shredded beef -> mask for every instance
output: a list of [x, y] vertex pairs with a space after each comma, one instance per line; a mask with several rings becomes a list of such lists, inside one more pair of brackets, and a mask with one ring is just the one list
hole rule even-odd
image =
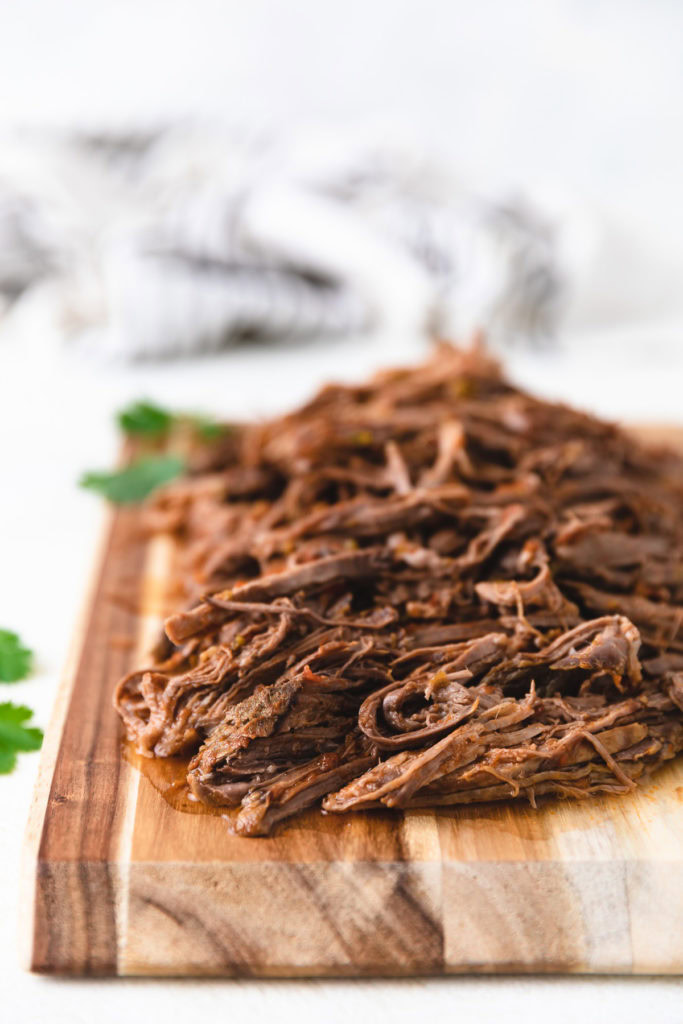
[[129, 736], [147, 756], [187, 755], [190, 791], [202, 802], [239, 807], [235, 827], [243, 835], [264, 835], [279, 821], [319, 802], [327, 813], [382, 807], [426, 807], [547, 795], [574, 798], [629, 791], [683, 747], [683, 459], [669, 451], [648, 449], [614, 426], [563, 406], [540, 401], [512, 387], [482, 350], [461, 351], [443, 344], [423, 366], [384, 372], [363, 386], [328, 386], [303, 408], [277, 420], [233, 428], [223, 441], [192, 453], [190, 475], [149, 500], [145, 515], [151, 529], [175, 532], [181, 557], [178, 585], [183, 596], [155, 650], [155, 662], [121, 680], [114, 700]]

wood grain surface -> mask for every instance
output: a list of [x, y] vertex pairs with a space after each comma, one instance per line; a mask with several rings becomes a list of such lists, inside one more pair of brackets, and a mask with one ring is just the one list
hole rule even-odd
[[[46, 741], [27, 835], [22, 906], [25, 960], [34, 971], [73, 974], [251, 976], [436, 974], [462, 972], [569, 972], [680, 973], [683, 969], [683, 757], [663, 768], [650, 785], [631, 794], [576, 802], [547, 802], [535, 810], [521, 803], [466, 806], [438, 811], [384, 812], [324, 816], [313, 810], [283, 827], [271, 838], [245, 839], [230, 834], [221, 815], [177, 811], [163, 796], [163, 761], [142, 773], [126, 749], [110, 696], [120, 675], [139, 664], [167, 609], [167, 583], [173, 550], [167, 538], [145, 542], [136, 529], [136, 512], [128, 508], [111, 514], [70, 666], [65, 674]], [[649, 428], [648, 439], [683, 444], [683, 429]]]

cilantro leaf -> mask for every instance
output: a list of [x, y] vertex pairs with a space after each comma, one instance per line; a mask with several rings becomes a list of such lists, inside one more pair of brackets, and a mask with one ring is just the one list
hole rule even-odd
[[194, 428], [201, 439], [205, 441], [213, 441], [230, 432], [231, 428], [229, 424], [222, 423], [210, 417], [197, 415], [190, 418]]
[[129, 435], [144, 435], [150, 437], [160, 437], [168, 431], [175, 419], [175, 414], [147, 400], [140, 400], [129, 405], [117, 414], [117, 421], [122, 431]]
[[117, 413], [117, 421], [122, 431], [130, 436], [144, 436], [150, 438], [160, 438], [167, 434], [175, 425], [184, 425], [195, 431], [199, 438], [205, 441], [216, 440], [231, 429], [229, 424], [223, 424], [209, 415], [175, 412], [165, 409], [148, 400], [144, 399], [132, 403]]
[[27, 707], [10, 702], [0, 703], [0, 773], [5, 774], [11, 772], [15, 765], [17, 753], [23, 751], [33, 751], [40, 748], [44, 736], [41, 729], [24, 725], [33, 717], [33, 712]]
[[81, 486], [98, 492], [115, 504], [133, 503], [141, 500], [157, 488], [169, 482], [184, 472], [186, 464], [184, 459], [176, 455], [141, 457], [119, 470], [108, 472], [86, 472], [79, 481]]
[[32, 651], [22, 646], [18, 634], [0, 628], [0, 681], [7, 683], [15, 682], [26, 677], [30, 673], [32, 658]]

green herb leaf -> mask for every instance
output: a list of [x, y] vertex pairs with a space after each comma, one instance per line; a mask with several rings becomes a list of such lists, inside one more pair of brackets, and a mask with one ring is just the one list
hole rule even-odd
[[7, 683], [15, 682], [24, 678], [30, 673], [33, 652], [22, 646], [17, 634], [9, 631], [0, 629], [0, 681]]
[[174, 412], [163, 408], [145, 399], [130, 404], [117, 414], [117, 421], [122, 431], [130, 436], [142, 436], [150, 438], [159, 438], [165, 436], [174, 426], [186, 424], [203, 440], [212, 442], [231, 430], [230, 425], [222, 423], [208, 415]]
[[141, 457], [120, 470], [109, 472], [87, 472], [80, 480], [80, 485], [98, 492], [115, 504], [133, 503], [142, 500], [155, 489], [169, 482], [183, 473], [186, 467], [185, 460], [177, 455]]
[[12, 771], [16, 763], [16, 753], [23, 751], [33, 751], [40, 748], [43, 737], [42, 729], [32, 727], [26, 727], [25, 723], [32, 719], [33, 713], [28, 707], [10, 702], [0, 703], [0, 773], [6, 774]]
[[229, 424], [222, 423], [208, 416], [193, 416], [190, 420], [193, 426], [200, 438], [206, 441], [213, 441], [230, 432], [231, 428]]
[[117, 414], [117, 420], [122, 431], [129, 435], [155, 437], [161, 436], [168, 431], [175, 419], [175, 414], [147, 400], [140, 401], [132, 403]]

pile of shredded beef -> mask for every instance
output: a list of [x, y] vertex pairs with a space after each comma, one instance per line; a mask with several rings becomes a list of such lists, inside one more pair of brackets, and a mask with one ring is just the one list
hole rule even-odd
[[222, 443], [195, 453], [190, 475], [160, 492], [145, 513], [153, 529], [175, 531], [183, 552], [183, 608], [169, 618], [152, 666], [124, 678], [116, 692], [115, 704], [138, 751], [155, 756], [192, 755], [187, 778], [193, 794], [206, 803], [240, 807], [235, 826], [241, 835], [266, 835], [276, 823], [320, 801], [328, 813], [383, 807], [430, 807], [551, 794], [564, 797], [627, 792], [683, 746], [683, 459], [666, 451], [649, 450], [615, 427], [564, 406], [537, 400], [509, 385], [482, 350], [461, 351], [444, 345], [421, 367], [384, 372], [362, 387], [328, 386], [304, 408], [280, 419], [234, 428]]

